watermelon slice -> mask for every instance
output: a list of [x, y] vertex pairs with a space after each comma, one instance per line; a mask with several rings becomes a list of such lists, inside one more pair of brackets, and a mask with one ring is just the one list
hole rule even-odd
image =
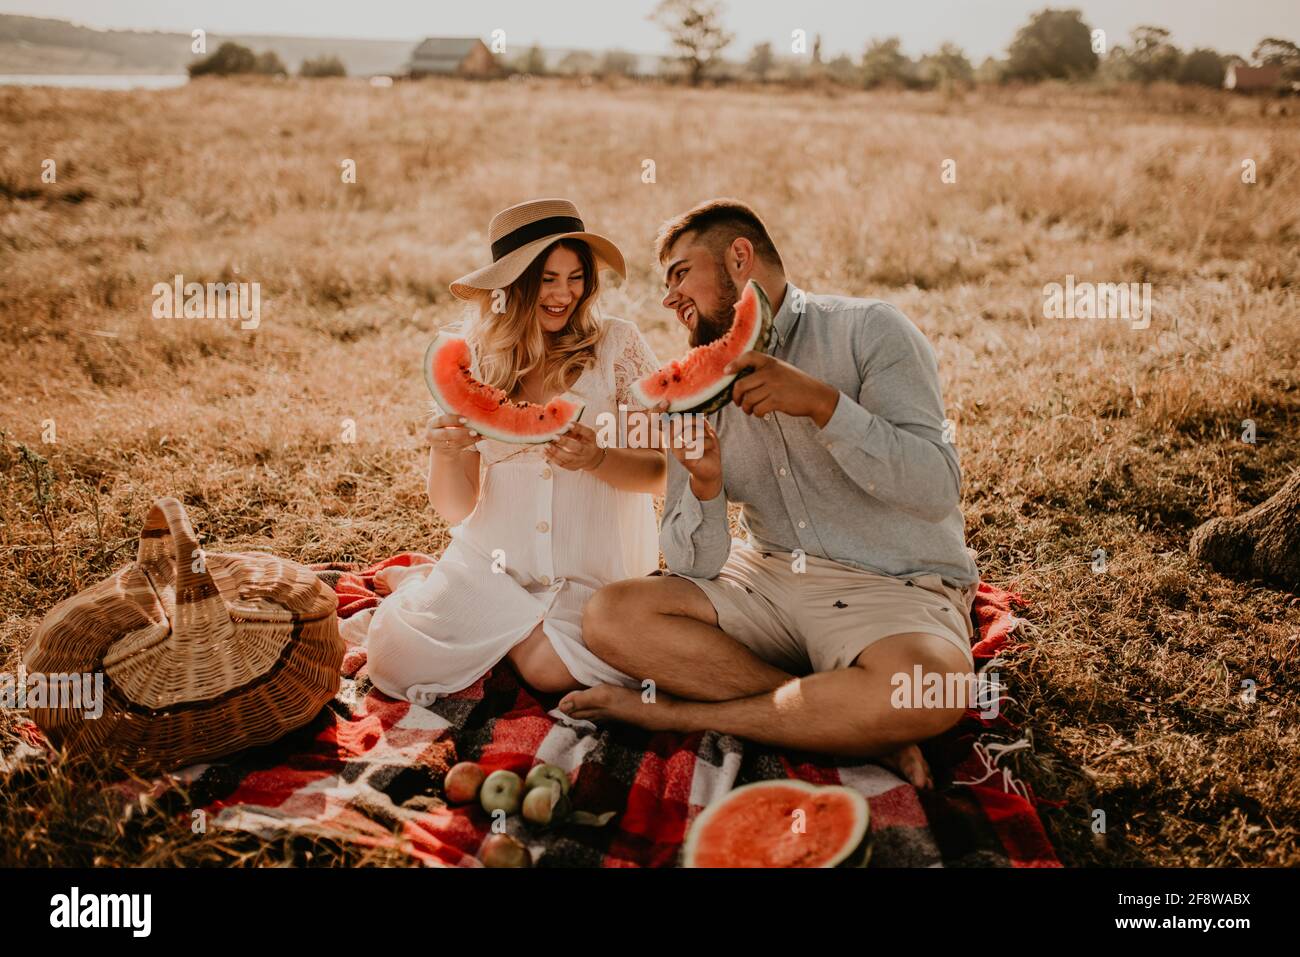
[[682, 851], [682, 866], [696, 868], [733, 868], [844, 867], [865, 866], [870, 854], [868, 803], [860, 793], [844, 786], [820, 786], [797, 780], [769, 780], [738, 787], [704, 809], [693, 821]]
[[683, 357], [672, 361], [633, 384], [631, 388], [632, 397], [647, 409], [667, 400], [669, 413], [685, 412], [707, 414], [719, 410], [730, 400], [732, 383], [747, 370], [735, 375], [724, 374], [723, 370], [730, 361], [751, 350], [766, 351], [771, 336], [772, 314], [770, 303], [764, 291], [754, 280], [750, 280], [736, 305], [732, 325], [725, 335], [711, 343], [694, 348]]
[[528, 402], [513, 402], [504, 391], [480, 382], [473, 377], [469, 345], [463, 338], [444, 332], [438, 334], [425, 352], [424, 369], [426, 382], [438, 406], [447, 414], [463, 417], [468, 426], [486, 437], [517, 444], [534, 444], [548, 442], [564, 432], [579, 419], [584, 406], [556, 397], [544, 406]]

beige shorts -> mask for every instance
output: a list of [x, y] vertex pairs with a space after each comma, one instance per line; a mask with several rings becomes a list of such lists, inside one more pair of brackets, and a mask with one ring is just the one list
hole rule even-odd
[[959, 588], [944, 583], [937, 574], [905, 579], [865, 571], [818, 557], [803, 555], [803, 571], [796, 571], [796, 560], [792, 553], [762, 550], [737, 544], [716, 579], [685, 578], [703, 590], [717, 612], [720, 628], [766, 661], [798, 676], [851, 666], [863, 649], [888, 636], [906, 633], [933, 634], [954, 643], [974, 668], [971, 646], [975, 632], [970, 611], [978, 585]]

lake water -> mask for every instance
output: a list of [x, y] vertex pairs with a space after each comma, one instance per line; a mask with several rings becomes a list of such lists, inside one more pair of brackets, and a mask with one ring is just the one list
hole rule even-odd
[[162, 89], [182, 86], [189, 81], [188, 75], [130, 75], [126, 74], [112, 75], [38, 75], [0, 74], [0, 85], [43, 86], [70, 88], [85, 88], [107, 90]]

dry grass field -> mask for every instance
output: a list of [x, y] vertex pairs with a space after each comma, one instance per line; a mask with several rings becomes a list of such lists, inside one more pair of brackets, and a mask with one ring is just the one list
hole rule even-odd
[[[131, 559], [146, 508], [157, 495], [177, 494], [213, 551], [264, 548], [301, 561], [374, 560], [400, 550], [440, 550], [445, 531], [424, 498], [422, 353], [434, 329], [460, 315], [446, 284], [484, 257], [486, 222], [497, 208], [538, 195], [567, 195], [630, 255], [630, 280], [604, 293], [605, 312], [636, 319], [664, 359], [684, 347], [664, 309], [650, 243], [660, 221], [710, 195], [741, 196], [766, 216], [794, 281], [809, 290], [886, 298], [905, 310], [936, 346], [963, 464], [966, 526], [985, 579], [1026, 596], [1029, 641], [1001, 669], [1033, 748], [1008, 760], [1040, 796], [1063, 803], [1044, 817], [1063, 861], [1075, 865], [1300, 865], [1300, 600], [1286, 592], [1226, 579], [1189, 561], [1186, 542], [1203, 519], [1242, 512], [1272, 494], [1300, 460], [1300, 127], [1295, 108], [1188, 91], [993, 91], [962, 96], [426, 82], [376, 89], [353, 81], [201, 82], [163, 93], [0, 89], [0, 325], [10, 349], [0, 356], [0, 670], [15, 670], [22, 641], [49, 607]], [[159, 815], [112, 822], [99, 787], [51, 768], [0, 776], [0, 864], [359, 862], [359, 850], [180, 832]], [[259, 281], [261, 325], [244, 330], [233, 320], [153, 319], [151, 287], [180, 273], [189, 281]], [[1044, 319], [1043, 286], [1066, 279], [1153, 284], [1150, 328], [1115, 320]], [[356, 161], [357, 183], [341, 182], [342, 160]], [[57, 183], [40, 181], [44, 159], [56, 160]], [[1106, 811], [1106, 834], [1092, 833], [1093, 810]], [[944, 160], [956, 160], [956, 183], [941, 181]], [[1256, 442], [1242, 442], [1243, 419], [1256, 422]], [[1257, 182], [1242, 182], [1243, 160], [1254, 160]], [[644, 159], [655, 160], [655, 182], [642, 182]], [[1253, 704], [1240, 695], [1244, 679], [1258, 686]], [[1093, 572], [1095, 550], [1106, 550], [1106, 572]], [[13, 715], [0, 713], [0, 735], [12, 735]]]

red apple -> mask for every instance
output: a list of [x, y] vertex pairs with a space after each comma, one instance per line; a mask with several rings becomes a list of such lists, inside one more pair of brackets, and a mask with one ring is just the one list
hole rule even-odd
[[531, 854], [525, 845], [510, 835], [494, 833], [486, 839], [480, 849], [479, 858], [485, 867], [502, 868], [528, 868], [532, 866]]
[[463, 804], [472, 802], [477, 799], [486, 776], [485, 772], [476, 762], [458, 762], [448, 772], [444, 781], [444, 790], [448, 801], [454, 804]]

